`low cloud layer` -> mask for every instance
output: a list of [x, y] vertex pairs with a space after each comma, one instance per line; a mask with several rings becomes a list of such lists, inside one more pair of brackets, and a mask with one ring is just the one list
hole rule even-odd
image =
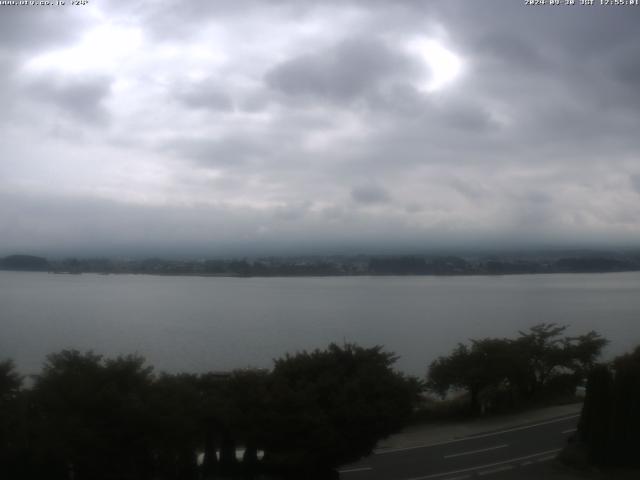
[[133, 0], [125, 5], [96, 1], [85, 7], [0, 7], [0, 72], [5, 80], [0, 94], [4, 115], [0, 122], [0, 224], [4, 225], [0, 252], [167, 252], [214, 254], [247, 251], [419, 250], [447, 246], [574, 246], [637, 245], [640, 240], [640, 138], [637, 134], [640, 94], [637, 85], [640, 72], [640, 8], [569, 6], [534, 8], [510, 1], [351, 1], [191, 2], [187, 5]]

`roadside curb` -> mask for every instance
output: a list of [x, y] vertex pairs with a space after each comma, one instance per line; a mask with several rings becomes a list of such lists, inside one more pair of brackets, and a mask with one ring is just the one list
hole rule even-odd
[[468, 422], [453, 422], [445, 424], [428, 424], [409, 427], [401, 432], [391, 436], [380, 442], [375, 450], [374, 454], [390, 453], [397, 450], [418, 448], [435, 444], [448, 443], [514, 428], [524, 427], [528, 425], [580, 414], [582, 403], [577, 403], [527, 411], [515, 414], [503, 415], [487, 418], [476, 419]]

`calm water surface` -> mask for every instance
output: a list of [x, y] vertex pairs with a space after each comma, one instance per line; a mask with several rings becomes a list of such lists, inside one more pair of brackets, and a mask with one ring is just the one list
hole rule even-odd
[[570, 325], [571, 334], [595, 329], [611, 340], [607, 355], [617, 354], [640, 343], [640, 273], [529, 275], [494, 277], [354, 277], [332, 278], [238, 278], [168, 277], [133, 275], [59, 275], [43, 273], [0, 272], [0, 358], [12, 357], [24, 373], [37, 372], [47, 354], [64, 348], [89, 349], [109, 355], [139, 352], [160, 370], [179, 371], [223, 370], [249, 366], [270, 367], [273, 359], [287, 352], [325, 346], [330, 342], [352, 341], [365, 346], [380, 344], [402, 356], [396, 366], [408, 373], [423, 375], [430, 360], [449, 351], [458, 342], [486, 336], [510, 336], [539, 322], [556, 322]]

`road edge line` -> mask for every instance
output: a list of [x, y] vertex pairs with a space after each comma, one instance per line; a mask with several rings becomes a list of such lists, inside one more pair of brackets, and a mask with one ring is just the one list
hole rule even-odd
[[580, 417], [580, 413], [557, 418], [547, 421], [529, 425], [520, 426], [498, 431], [475, 435], [471, 435], [444, 441], [418, 445], [408, 447], [404, 447], [374, 451], [373, 455], [380, 455], [423, 448], [427, 448], [440, 445], [444, 445], [454, 443], [492, 436], [515, 431], [523, 430], [549, 424], [555, 423]]
[[471, 467], [459, 470], [439, 473], [416, 477], [412, 477], [404, 480], [424, 480], [462, 473], [495, 467], [500, 465], [504, 465], [540, 456], [548, 455], [559, 452], [563, 449], [559, 448], [560, 449], [555, 449], [514, 458], [499, 462]]

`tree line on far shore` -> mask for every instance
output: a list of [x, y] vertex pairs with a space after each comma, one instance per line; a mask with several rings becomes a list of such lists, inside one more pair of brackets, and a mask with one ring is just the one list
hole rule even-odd
[[492, 275], [558, 273], [628, 272], [640, 270], [640, 253], [566, 252], [567, 256], [559, 256], [554, 253], [541, 254], [533, 256], [525, 254], [517, 255], [504, 254], [478, 255], [463, 257], [448, 255], [387, 256], [341, 255], [332, 256], [272, 257], [249, 259], [170, 259], [156, 258], [134, 259], [82, 258], [49, 259], [31, 255], [11, 255], [0, 259], [0, 270], [23, 271], [45, 271], [70, 274], [91, 273], [109, 274], [116, 273], [164, 275], [187, 275], [253, 277], [386, 275]]

